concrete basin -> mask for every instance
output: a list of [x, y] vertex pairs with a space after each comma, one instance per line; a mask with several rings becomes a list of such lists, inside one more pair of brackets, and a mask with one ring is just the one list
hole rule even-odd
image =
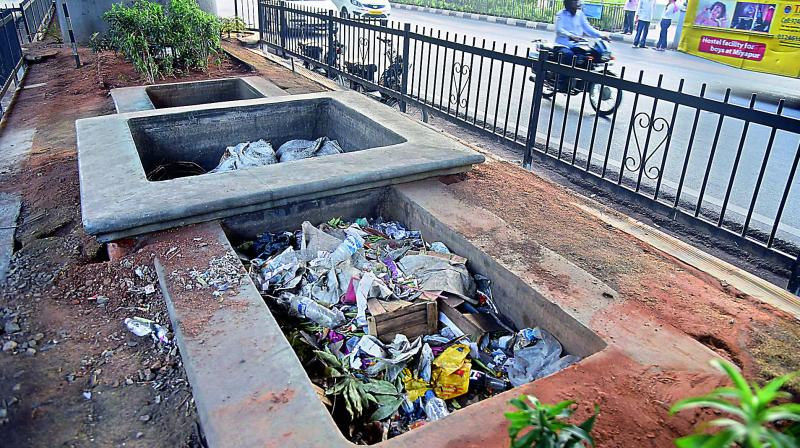
[[[106, 241], [172, 227], [277, 207], [290, 200], [312, 199], [466, 171], [474, 164], [483, 162], [483, 156], [427, 127], [355, 92], [328, 92], [312, 94], [256, 99], [125, 113], [76, 121], [83, 223], [88, 233]], [[226, 146], [262, 138], [276, 146], [292, 138], [316, 138], [323, 135], [339, 140], [345, 153], [235, 171], [184, 177], [158, 182], [148, 181], [147, 172], [161, 164], [179, 161], [193, 162], [206, 169], [215, 167]]]
[[117, 112], [121, 113], [157, 109], [252, 99], [285, 95], [284, 91], [269, 81], [260, 77], [241, 77], [154, 85], [112, 89], [111, 93]]

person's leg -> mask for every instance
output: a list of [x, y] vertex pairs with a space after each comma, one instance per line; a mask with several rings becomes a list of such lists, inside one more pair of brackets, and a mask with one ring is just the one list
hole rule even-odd
[[641, 19], [639, 23], [642, 29], [642, 33], [641, 37], [639, 41], [639, 47], [642, 48], [646, 48], [647, 37], [650, 23], [649, 22], [641, 21]]
[[632, 33], [633, 29], [633, 20], [635, 12], [636, 11], [628, 11], [626, 10], [624, 14], [623, 34], [628, 34]]
[[[560, 51], [560, 63], [567, 65], [571, 65], [574, 57], [574, 52], [568, 47], [561, 47]], [[559, 74], [558, 75], [558, 82], [557, 89], [564, 92], [568, 91], [568, 87], [570, 83], [569, 77]]]
[[641, 20], [637, 22], [634, 40], [633, 42], [633, 46], [635, 47], [639, 46], [639, 41], [641, 37], [642, 31], [642, 26], [643, 22]]
[[657, 47], [658, 48], [664, 51], [667, 47], [667, 36], [668, 30], [671, 24], [671, 19], [662, 19], [660, 24], [661, 30]]

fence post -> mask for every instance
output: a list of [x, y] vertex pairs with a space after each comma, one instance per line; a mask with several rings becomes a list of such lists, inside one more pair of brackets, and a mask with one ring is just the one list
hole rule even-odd
[[536, 138], [542, 99], [542, 94], [544, 82], [546, 75], [546, 62], [548, 59], [548, 53], [540, 50], [538, 59], [534, 62], [532, 70], [534, 78], [534, 88], [531, 109], [529, 116], [528, 130], [523, 163], [524, 168], [530, 170], [532, 165], [533, 152]]
[[68, 26], [68, 33], [70, 40], [72, 51], [76, 64], [76, 68], [81, 68], [81, 64], [75, 39], [70, 18], [66, 1], [62, 4], [64, 15], [65, 21]]
[[[260, 0], [257, 1], [258, 15], [259, 43], [259, 47], [264, 40], [265, 28], [266, 5]], [[235, 15], [238, 20], [238, 11], [236, 7], [238, 0], [234, 0], [235, 11]]]
[[24, 2], [20, 3], [20, 7], [19, 7], [22, 17], [23, 22], [25, 27], [25, 31], [28, 37], [29, 41], [29, 42], [33, 42], [33, 37], [30, 30], [26, 13], [25, 14]]
[[[239, 18], [238, 7], [238, 1], [240, 0], [234, 0], [234, 16], [237, 20]], [[261, 5], [261, 1], [258, 1], [259, 6]]]
[[800, 255], [798, 255], [793, 264], [792, 267], [787, 288], [790, 292], [796, 295], [800, 296]]
[[327, 26], [328, 30], [328, 50], [325, 54], [325, 65], [327, 65], [329, 70], [327, 70], [328, 78], [330, 78], [332, 73], [330, 69], [331, 69], [336, 62], [336, 49], [335, 47], [336, 43], [333, 18], [333, 11], [328, 10]]
[[285, 59], [286, 55], [286, 46], [287, 24], [286, 17], [285, 2], [281, 1], [279, 4], [279, 42], [281, 50], [282, 55]]
[[402, 67], [401, 88], [401, 93], [402, 95], [399, 106], [401, 112], [405, 113], [407, 106], [403, 98], [407, 95], [409, 69], [410, 33], [410, 23], [406, 22], [403, 29]]

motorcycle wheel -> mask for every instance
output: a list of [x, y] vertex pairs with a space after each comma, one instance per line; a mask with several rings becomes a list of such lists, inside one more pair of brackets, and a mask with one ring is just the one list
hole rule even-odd
[[591, 106], [599, 116], [607, 116], [615, 112], [621, 102], [622, 96], [622, 92], [615, 88], [607, 86], [602, 86], [596, 83], [592, 83], [589, 87], [589, 97]]
[[[551, 99], [555, 94], [556, 92], [551, 82], [545, 80], [542, 87], [542, 96], [547, 99]], [[536, 80], [534, 75], [530, 75], [529, 78], [530, 81], [535, 83]]]

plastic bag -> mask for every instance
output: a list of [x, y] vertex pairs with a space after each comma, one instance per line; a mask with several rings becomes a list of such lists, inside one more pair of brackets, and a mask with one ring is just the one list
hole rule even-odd
[[402, 372], [402, 381], [409, 401], [413, 402], [425, 395], [426, 391], [431, 390], [429, 382], [414, 376], [409, 369], [405, 368]]
[[400, 260], [398, 266], [405, 274], [415, 276], [419, 281], [419, 288], [424, 291], [442, 291], [453, 294], [470, 302], [475, 300], [471, 298], [475, 295], [475, 283], [464, 264], [453, 263], [446, 259], [429, 255], [407, 255]]
[[468, 391], [471, 368], [471, 361], [467, 358], [470, 352], [469, 346], [462, 344], [456, 344], [449, 347], [445, 350], [432, 362], [433, 366], [431, 378], [434, 391], [438, 397], [447, 400], [462, 395]]
[[263, 140], [259, 140], [255, 142], [245, 142], [226, 148], [217, 167], [210, 171], [210, 173], [224, 172], [279, 163], [276, 154], [271, 144]]
[[547, 332], [538, 328], [535, 328], [525, 336], [530, 336], [534, 337], [538, 340], [534, 345], [514, 351], [514, 358], [509, 359], [506, 364], [508, 368], [508, 377], [515, 388], [534, 380], [542, 376], [541, 372], [547, 368], [552, 364], [558, 361], [562, 351], [562, 346], [554, 337]]
[[537, 375], [537, 379], [544, 377], [557, 372], [567, 367], [580, 361], [581, 359], [580, 357], [572, 355], [567, 355], [562, 357], [557, 361], [543, 368]]
[[288, 141], [280, 146], [276, 154], [281, 162], [285, 162], [320, 156], [339, 154], [343, 152], [337, 141], [328, 139], [327, 137], [322, 137], [314, 141], [298, 139]]

